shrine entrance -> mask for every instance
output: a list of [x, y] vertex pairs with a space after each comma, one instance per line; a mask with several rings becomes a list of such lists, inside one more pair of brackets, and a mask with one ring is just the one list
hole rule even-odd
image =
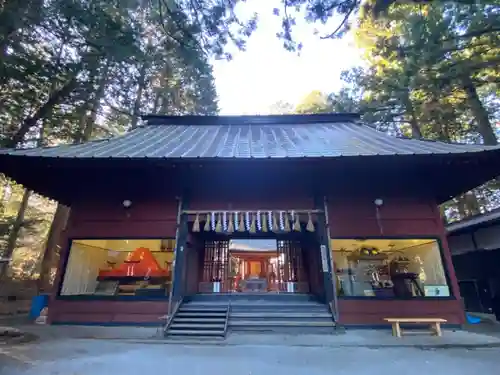
[[179, 248], [181, 257], [176, 262], [178, 295], [189, 298], [198, 294], [224, 295], [237, 297], [249, 294], [281, 295], [280, 300], [286, 295], [301, 294], [310, 294], [313, 299], [330, 304], [334, 296], [331, 275], [325, 219], [322, 210], [269, 211], [231, 212], [194, 211], [186, 210], [184, 216], [186, 232], [185, 249]]
[[304, 256], [305, 248], [302, 241], [294, 239], [268, 238], [264, 239], [235, 238], [219, 240], [205, 240], [201, 277], [199, 292], [204, 293], [309, 293], [309, 275], [305, 267]]

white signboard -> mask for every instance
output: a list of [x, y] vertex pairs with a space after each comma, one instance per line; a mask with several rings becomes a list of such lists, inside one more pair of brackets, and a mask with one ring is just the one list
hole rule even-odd
[[320, 246], [321, 252], [322, 268], [323, 272], [329, 272], [328, 261], [327, 252], [327, 248], [324, 244]]

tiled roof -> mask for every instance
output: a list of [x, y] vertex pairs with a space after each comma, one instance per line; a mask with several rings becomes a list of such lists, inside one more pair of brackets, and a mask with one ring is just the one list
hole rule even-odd
[[[268, 116], [243, 116], [233, 123], [229, 120], [237, 117], [217, 118], [225, 120], [214, 123], [207, 122], [203, 116], [188, 116], [190, 121], [171, 121], [165, 120], [166, 124], [148, 125], [140, 127], [122, 136], [76, 145], [66, 145], [49, 148], [41, 148], [21, 150], [1, 150], [0, 154], [7, 155], [57, 158], [164, 158], [168, 159], [213, 158], [327, 158], [355, 156], [433, 154], [453, 154], [470, 153], [500, 149], [496, 146], [452, 144], [430, 141], [397, 138], [378, 131], [347, 117], [340, 121], [338, 117], [332, 117], [328, 122], [325, 116], [311, 122], [312, 117], [304, 116], [281, 116], [279, 121], [264, 121]], [[288, 123], [283, 122], [288, 118], [294, 119]]]
[[475, 215], [453, 223], [447, 225], [446, 228], [447, 232], [450, 233], [461, 232], [465, 230], [471, 230], [478, 227], [495, 224], [500, 220], [500, 209], [495, 209], [491, 211], [481, 214]]

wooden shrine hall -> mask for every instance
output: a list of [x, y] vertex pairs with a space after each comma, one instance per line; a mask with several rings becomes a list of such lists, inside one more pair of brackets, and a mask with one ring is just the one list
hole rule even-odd
[[[31, 190], [71, 207], [70, 217], [61, 240], [61, 252], [49, 305], [48, 321], [53, 324], [158, 325], [159, 318], [168, 316], [165, 332], [169, 335], [195, 332], [222, 336], [228, 331], [263, 326], [287, 329], [293, 326], [329, 330], [336, 325], [388, 326], [387, 318], [443, 318], [450, 326], [464, 323], [463, 308], [438, 204], [500, 175], [500, 147], [475, 144], [455, 144], [390, 136], [362, 123], [357, 114], [335, 113], [311, 115], [231, 116], [145, 116], [141, 125], [122, 135], [80, 144], [41, 148], [0, 150], [0, 171]], [[204, 304], [209, 302], [214, 310], [208, 318]], [[266, 307], [267, 319], [255, 319]]]

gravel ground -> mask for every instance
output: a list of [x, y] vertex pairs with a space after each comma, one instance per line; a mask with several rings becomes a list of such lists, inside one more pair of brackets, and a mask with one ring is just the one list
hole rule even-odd
[[0, 347], [0, 375], [74, 375], [145, 374], [159, 371], [163, 374], [216, 375], [224, 374], [239, 375], [261, 375], [275, 373], [284, 373], [288, 375], [310, 375], [329, 374], [384, 375], [449, 374], [458, 375], [497, 374], [500, 363], [499, 349], [421, 349], [410, 347], [373, 349], [352, 347], [335, 348], [321, 347], [303, 347], [280, 345], [244, 345], [232, 346], [140, 344], [106, 340], [89, 340], [70, 339], [64, 340], [26, 344], [13, 347]]

